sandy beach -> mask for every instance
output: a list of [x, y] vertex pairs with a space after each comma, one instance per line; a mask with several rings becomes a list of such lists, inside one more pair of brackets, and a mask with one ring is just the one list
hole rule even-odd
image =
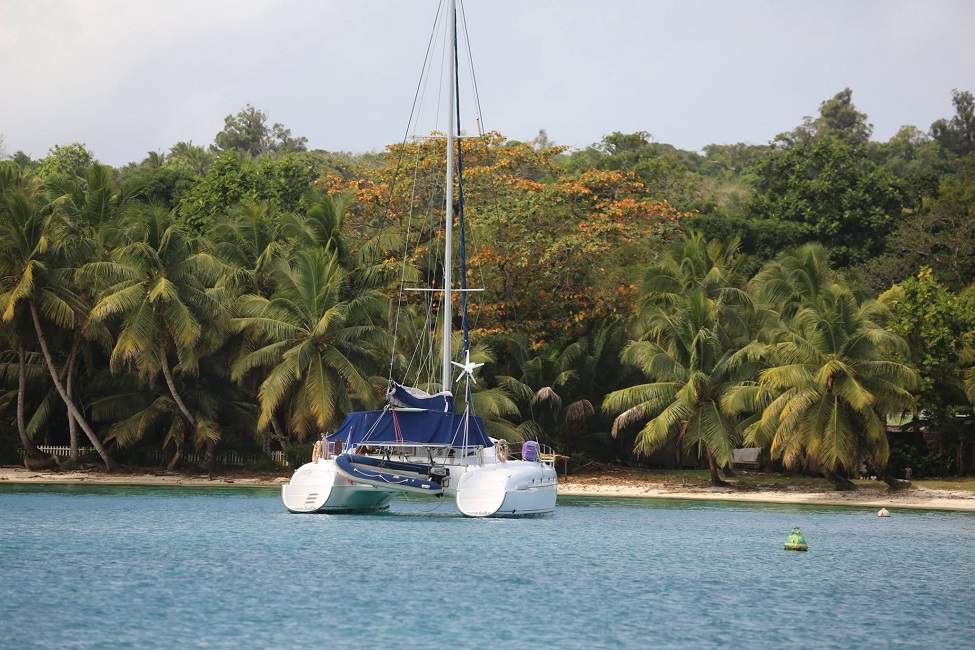
[[[560, 477], [559, 494], [563, 496], [674, 499], [784, 504], [924, 509], [975, 512], [975, 493], [961, 490], [938, 490], [916, 487], [896, 493], [889, 492], [883, 484], [848, 492], [795, 489], [714, 488], [663, 483], [615, 473]], [[125, 471], [109, 474], [97, 471], [35, 471], [15, 466], [2, 466], [0, 470], [0, 484], [107, 485], [193, 487], [276, 487], [288, 481], [288, 476], [229, 474], [215, 476], [212, 480], [205, 474], [182, 473], [158, 471]]]
[[571, 478], [559, 484], [559, 494], [569, 496], [606, 497], [633, 497], [786, 504], [902, 508], [975, 512], [975, 494], [969, 492], [913, 488], [894, 494], [884, 488], [870, 489], [860, 489], [850, 492], [814, 492], [787, 490], [740, 490], [733, 488], [681, 488], [665, 486], [611, 483], [601, 484], [573, 482]]

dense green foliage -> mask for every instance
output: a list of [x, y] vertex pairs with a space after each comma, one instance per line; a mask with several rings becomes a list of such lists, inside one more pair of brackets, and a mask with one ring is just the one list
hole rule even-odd
[[[872, 128], [847, 89], [823, 102], [817, 116], [763, 145], [711, 145], [696, 153], [653, 141], [649, 133], [613, 133], [587, 149], [569, 152], [542, 133], [531, 143], [509, 141], [495, 133], [463, 141], [471, 282], [485, 288], [472, 313], [476, 360], [486, 362], [473, 402], [496, 436], [540, 438], [581, 461], [707, 464], [716, 484], [737, 446], [756, 445], [785, 467], [826, 472], [840, 480], [866, 464], [877, 471], [911, 462], [904, 445], [946, 460], [939, 471], [964, 471], [975, 465], [971, 403], [975, 392], [975, 129], [972, 94], [955, 91], [955, 112], [924, 131], [907, 125], [886, 143], [871, 140]], [[433, 140], [392, 146], [382, 156], [307, 151], [307, 141], [249, 105], [229, 117], [209, 148], [183, 142], [118, 169], [101, 165], [81, 143], [58, 146], [39, 161], [18, 152], [0, 166], [0, 437], [38, 458], [37, 443], [93, 447], [105, 462], [178, 462], [192, 450], [214, 462], [220, 451], [287, 450], [337, 423], [346, 412], [381, 402], [389, 376], [426, 385], [439, 375], [435, 360], [416, 361], [438, 313], [417, 296], [397, 296], [397, 285], [435, 286], [440, 269], [442, 145]], [[914, 422], [915, 435], [888, 442], [887, 417]]]

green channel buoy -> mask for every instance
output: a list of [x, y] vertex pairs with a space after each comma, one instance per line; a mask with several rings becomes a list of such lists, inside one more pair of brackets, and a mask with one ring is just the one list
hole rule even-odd
[[807, 543], [798, 527], [794, 527], [787, 539], [784, 546], [785, 550], [796, 551], [807, 551], [808, 547]]

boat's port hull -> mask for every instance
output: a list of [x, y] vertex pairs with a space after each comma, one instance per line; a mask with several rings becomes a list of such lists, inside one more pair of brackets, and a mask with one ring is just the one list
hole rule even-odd
[[349, 480], [336, 471], [334, 460], [320, 460], [316, 463], [308, 463], [300, 467], [293, 476], [290, 482], [282, 486], [282, 502], [291, 513], [337, 513], [372, 512], [386, 510], [395, 492], [379, 489], [370, 485], [359, 484]]

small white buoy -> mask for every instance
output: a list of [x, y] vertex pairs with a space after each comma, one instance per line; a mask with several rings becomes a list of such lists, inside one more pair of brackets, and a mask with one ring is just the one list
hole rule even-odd
[[889, 517], [890, 515], [889, 511], [885, 508], [881, 508], [877, 513], [878, 518], [879, 517]]

